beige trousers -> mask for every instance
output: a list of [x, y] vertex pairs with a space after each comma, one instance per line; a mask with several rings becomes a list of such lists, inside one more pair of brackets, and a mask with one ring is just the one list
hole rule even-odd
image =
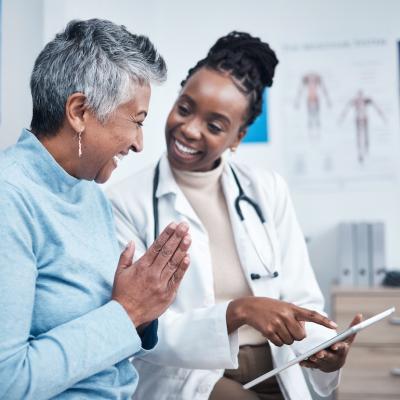
[[273, 368], [271, 353], [270, 348], [268, 344], [260, 345], [245, 345], [240, 347], [238, 356], [239, 362], [239, 369], [225, 370], [224, 376], [218, 381], [210, 395], [209, 400], [284, 400], [277, 381], [275, 377], [269, 379], [260, 383], [249, 390], [243, 389], [242, 385], [269, 371]]

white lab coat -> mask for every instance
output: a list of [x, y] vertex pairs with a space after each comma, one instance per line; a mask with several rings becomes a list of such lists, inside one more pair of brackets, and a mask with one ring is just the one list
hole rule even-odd
[[[174, 179], [165, 155], [161, 158], [159, 183], [156, 195], [159, 201], [160, 232], [169, 222], [186, 220], [190, 225], [192, 244], [190, 251], [191, 264], [181, 284], [175, 301], [159, 321], [159, 342], [155, 349], [143, 359], [137, 359], [133, 361], [139, 373], [139, 384], [133, 398], [147, 400], [200, 400], [207, 399], [215, 384], [226, 368], [237, 368], [238, 340], [237, 332], [227, 335], [226, 310], [228, 303], [215, 304], [212, 266], [207, 232]], [[256, 254], [234, 208], [234, 201], [239, 192], [227, 162], [221, 178], [240, 260], [251, 289], [254, 295], [280, 299], [311, 309], [323, 311], [323, 299], [310, 264], [304, 240], [290, 198], [286, 184], [280, 176], [273, 172], [257, 171], [243, 165], [233, 164], [245, 193], [259, 204], [267, 220], [275, 254], [276, 263], [275, 268], [279, 273], [277, 278], [266, 277], [256, 280], [250, 280], [250, 273], [257, 273], [265, 277], [266, 271]], [[108, 193], [113, 205], [116, 221], [118, 238], [122, 248], [130, 239], [136, 242], [135, 259], [154, 241], [154, 222], [152, 206], [152, 185], [155, 165], [132, 176], [109, 189]], [[333, 336], [335, 332], [316, 324], [306, 323], [307, 338], [290, 346], [275, 347], [271, 342], [271, 351], [274, 365], [279, 366], [300, 353]], [[300, 366], [296, 365], [282, 372], [277, 378], [286, 399], [299, 400], [311, 399]], [[261, 241], [259, 247], [265, 250], [264, 258], [270, 263], [272, 258], [262, 226], [253, 209], [243, 202], [241, 206], [252, 234], [252, 239]], [[324, 373], [318, 370], [307, 370], [316, 391], [322, 395], [327, 395], [338, 385], [339, 373]]]

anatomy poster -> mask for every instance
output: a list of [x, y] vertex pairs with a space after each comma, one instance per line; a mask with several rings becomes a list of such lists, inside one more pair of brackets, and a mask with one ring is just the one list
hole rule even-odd
[[396, 80], [395, 56], [396, 52], [395, 44], [384, 39], [374, 38], [318, 43], [288, 44], [283, 46], [281, 56], [283, 73], [281, 77], [282, 91], [283, 126], [285, 137], [285, 156], [291, 183], [302, 185], [343, 185], [374, 180], [392, 180], [396, 178], [396, 170], [399, 157], [399, 131], [397, 90], [392, 83]]

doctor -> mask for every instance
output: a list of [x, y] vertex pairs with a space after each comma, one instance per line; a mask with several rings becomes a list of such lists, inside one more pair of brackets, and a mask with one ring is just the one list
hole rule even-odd
[[[160, 340], [158, 348], [144, 360], [134, 360], [141, 378], [134, 399], [213, 399], [292, 399], [299, 400], [312, 399], [299, 366], [295, 366], [247, 391], [242, 388], [243, 384], [334, 335], [335, 324], [322, 315], [323, 299], [310, 264], [304, 240], [284, 180], [274, 172], [258, 170], [227, 160], [223, 153], [228, 149], [235, 151], [249, 126], [261, 112], [262, 95], [266, 86], [271, 86], [277, 60], [275, 54], [266, 43], [245, 33], [233, 32], [218, 40], [206, 57], [190, 70], [166, 123], [167, 152], [156, 165], [123, 181], [108, 192], [114, 208], [120, 245], [134, 239], [138, 256], [149, 247], [158, 231], [172, 220], [181, 219], [189, 222], [192, 234], [191, 267], [183, 280], [174, 303], [160, 320]], [[338, 384], [338, 369], [343, 365], [352, 339], [312, 357], [305, 363], [315, 390], [322, 395], [328, 395]]]

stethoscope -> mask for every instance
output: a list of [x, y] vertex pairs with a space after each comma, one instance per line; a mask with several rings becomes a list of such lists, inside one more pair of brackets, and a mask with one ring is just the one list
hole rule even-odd
[[[263, 257], [254, 240], [249, 240], [252, 244], [255, 251], [266, 271], [266, 274], [252, 273], [251, 272], [250, 277], [252, 280], [256, 280], [267, 277], [271, 278], [275, 278], [279, 276], [279, 272], [275, 270], [276, 262], [276, 255], [271, 237], [269, 233], [266, 220], [262, 211], [258, 204], [256, 202], [246, 195], [232, 166], [230, 167], [238, 189], [239, 193], [234, 202], [236, 212], [246, 231], [247, 235], [251, 238], [250, 230], [244, 217], [241, 207], [240, 202], [246, 202], [253, 208], [258, 218], [264, 229], [271, 252], [272, 257], [271, 266], [268, 266]], [[152, 204], [153, 208], [154, 228], [154, 240], [159, 236], [159, 222], [158, 199], [156, 195], [159, 182], [160, 164], [160, 160], [156, 166], [153, 179]]]

